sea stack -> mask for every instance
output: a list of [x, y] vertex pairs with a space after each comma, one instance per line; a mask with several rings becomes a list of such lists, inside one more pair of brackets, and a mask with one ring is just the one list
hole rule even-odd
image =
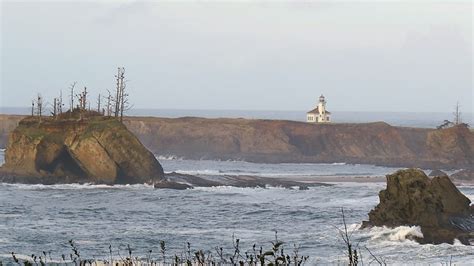
[[121, 122], [116, 119], [104, 116], [91, 116], [84, 119], [58, 119], [50, 118], [39, 121], [37, 117], [29, 117], [21, 120], [16, 128], [10, 135], [5, 157], [5, 163], [0, 169], [0, 181], [5, 182], [32, 183], [46, 184], [63, 183], [127, 184], [142, 183], [154, 183], [163, 179], [164, 175], [162, 167], [153, 154], [145, 148], [142, 144]]
[[387, 176], [387, 188], [379, 193], [380, 202], [369, 214], [369, 221], [364, 223], [364, 227], [373, 226], [384, 226], [393, 227], [405, 225], [412, 226], [420, 226], [421, 230], [423, 234], [423, 238], [415, 239], [421, 243], [430, 243], [434, 244], [447, 243], [453, 243], [456, 238], [463, 243], [469, 245], [474, 237], [474, 209], [470, 205], [471, 201], [461, 193], [446, 175], [442, 176], [437, 176], [431, 179], [422, 171], [418, 169], [409, 169], [405, 170], [400, 170], [393, 174]]

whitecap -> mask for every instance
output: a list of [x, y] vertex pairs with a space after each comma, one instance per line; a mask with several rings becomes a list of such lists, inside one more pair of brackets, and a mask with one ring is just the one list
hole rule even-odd
[[13, 184], [5, 183], [1, 185], [13, 187], [24, 190], [46, 190], [50, 189], [59, 190], [72, 190], [79, 189], [77, 190], [86, 189], [122, 189], [126, 188], [131, 189], [136, 189], [153, 188], [153, 185], [145, 184], [137, 184], [129, 185], [131, 184], [119, 185], [93, 184], [91, 183], [79, 184], [80, 183], [62, 184], [54, 184], [50, 185], [38, 184], [25, 184], [17, 183]]
[[419, 238], [423, 238], [423, 234], [419, 226], [401, 226], [393, 228], [389, 228], [384, 226], [385, 227], [376, 227], [370, 228], [368, 233], [372, 241], [373, 240], [378, 240], [396, 242], [401, 242], [410, 241], [414, 242], [409, 238], [415, 237]]

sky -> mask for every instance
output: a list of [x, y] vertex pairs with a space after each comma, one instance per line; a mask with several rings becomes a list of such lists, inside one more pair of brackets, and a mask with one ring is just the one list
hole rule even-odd
[[62, 89], [65, 96], [70, 83], [76, 81], [80, 88], [87, 86], [93, 97], [114, 89], [116, 68], [124, 66], [130, 100], [136, 108], [186, 109], [283, 110], [311, 110], [321, 93], [327, 97], [327, 109], [334, 111], [452, 112], [458, 100], [464, 112], [473, 112], [473, 53], [472, 16], [474, 8], [472, 1], [455, 2], [451, 1], [324, 1], [172, 1], [168, 2], [112, 1], [1, 1], [0, 107], [28, 106], [38, 92], [51, 101]]

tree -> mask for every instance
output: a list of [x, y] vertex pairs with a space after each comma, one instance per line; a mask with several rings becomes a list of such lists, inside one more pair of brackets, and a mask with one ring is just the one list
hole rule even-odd
[[108, 92], [107, 103], [107, 116], [110, 117], [112, 112], [112, 101], [113, 101], [111, 93], [108, 89], [107, 91]]
[[97, 112], [100, 113], [101, 113], [101, 95], [99, 92], [97, 103]]
[[125, 92], [126, 86], [126, 82], [124, 82], [123, 85], [121, 93], [121, 106], [120, 111], [121, 109], [120, 118], [121, 123], [123, 120], [123, 113], [131, 109], [132, 107], [129, 102], [129, 94]]
[[461, 124], [462, 122], [461, 114], [460, 109], [461, 106], [460, 106], [459, 102], [457, 102], [455, 107], [455, 111], [453, 112], [454, 118], [454, 124], [457, 125]]
[[64, 103], [63, 105], [63, 101], [62, 90], [60, 90], [60, 93], [58, 105], [58, 113], [61, 114], [62, 114]]
[[40, 124], [42, 120], [43, 106], [43, 99], [40, 93], [39, 95], [38, 93], [36, 102], [37, 110], [37, 115], [39, 119]]
[[74, 109], [74, 89], [77, 83], [78, 82], [74, 82], [74, 83], [70, 85], [69, 90], [70, 88], [70, 109], [71, 115]]
[[55, 119], [58, 113], [57, 110], [58, 112], [58, 98], [53, 98], [53, 108], [52, 115]]
[[122, 98], [123, 94], [124, 86], [124, 77], [125, 69], [122, 67], [118, 67], [118, 71], [116, 77], [116, 89], [114, 102], [115, 106], [114, 115], [117, 119], [121, 113]]
[[[83, 117], [83, 113], [86, 109], [87, 105], [87, 96], [88, 92], [87, 91], [87, 87], [84, 87], [84, 90], [80, 93], [76, 95], [77, 98], [79, 103], [78, 104], [77, 108], [79, 112], [80, 118], [81, 121]], [[90, 109], [90, 104], [89, 107]]]

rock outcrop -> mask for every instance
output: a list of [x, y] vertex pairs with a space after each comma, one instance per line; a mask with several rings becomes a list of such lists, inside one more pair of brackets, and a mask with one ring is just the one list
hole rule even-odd
[[465, 244], [469, 244], [471, 239], [474, 239], [474, 209], [470, 205], [471, 201], [459, 191], [447, 176], [437, 176], [432, 179], [428, 178], [423, 171], [416, 169], [409, 169], [407, 170], [400, 170], [393, 174], [387, 176], [387, 188], [379, 193], [380, 202], [369, 214], [369, 221], [364, 223], [364, 227], [371, 226], [386, 226], [393, 227], [405, 225], [415, 225], [420, 226], [423, 234], [423, 238], [415, 239], [421, 243], [453, 243], [455, 238]]
[[196, 187], [205, 187], [228, 186], [247, 188], [279, 187], [291, 189], [296, 188], [300, 190], [306, 190], [310, 187], [323, 186], [331, 186], [331, 185], [318, 182], [302, 182], [293, 180], [293, 178], [274, 178], [255, 176], [247, 176], [243, 175], [237, 176], [213, 176], [215, 177], [198, 176], [183, 174], [174, 172], [166, 174], [166, 180], [155, 183], [155, 188], [186, 189]]
[[116, 120], [104, 117], [92, 117], [81, 121], [75, 120], [59, 120], [47, 119], [40, 123], [34, 118], [24, 118], [11, 134], [5, 156], [5, 163], [0, 170], [0, 180], [6, 182], [39, 183], [45, 184], [81, 182], [111, 184], [130, 183], [152, 183], [163, 179], [164, 174], [161, 166], [153, 154], [144, 147], [141, 143], [123, 124]]

